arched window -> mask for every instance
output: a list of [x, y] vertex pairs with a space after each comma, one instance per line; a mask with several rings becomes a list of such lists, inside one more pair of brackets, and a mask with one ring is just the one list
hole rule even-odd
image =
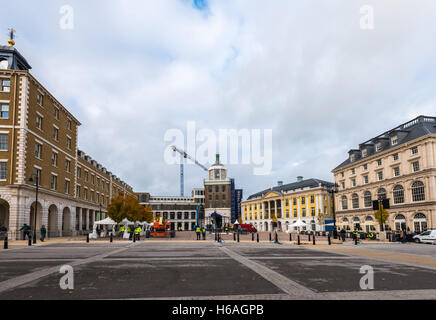
[[357, 195], [356, 193], [352, 195], [352, 203], [353, 209], [358, 209], [359, 207], [359, 198], [358, 193]]
[[414, 224], [415, 233], [421, 233], [427, 231], [427, 222], [425, 214], [419, 213], [415, 215], [413, 220]]
[[377, 195], [379, 200], [382, 200], [387, 198], [386, 195], [386, 190], [383, 188], [382, 188], [378, 190]]
[[400, 185], [398, 185], [394, 187], [393, 192], [394, 203], [397, 204], [404, 203], [404, 188]]
[[374, 222], [374, 220], [371, 216], [367, 216], [365, 219], [366, 222]]
[[400, 214], [398, 214], [395, 218], [395, 229], [398, 231], [407, 229], [406, 228], [406, 219], [404, 215]]
[[343, 196], [342, 199], [342, 208], [343, 210], [347, 210], [348, 208], [348, 201], [346, 196]]
[[358, 217], [354, 217], [353, 220], [354, 223], [360, 223], [360, 219]]
[[417, 181], [412, 185], [411, 189], [412, 193], [412, 199], [414, 202], [419, 201], [424, 201], [425, 199], [425, 192], [424, 185], [421, 181]]
[[370, 191], [366, 191], [364, 194], [364, 206], [367, 207], [372, 207], [372, 195]]

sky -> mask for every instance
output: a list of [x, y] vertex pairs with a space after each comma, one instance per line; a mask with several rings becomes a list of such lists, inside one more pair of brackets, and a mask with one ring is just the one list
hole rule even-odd
[[[56, 1], [0, 0], [2, 15], [0, 26], [0, 42], [6, 45], [8, 28], [17, 30], [16, 47], [32, 66], [32, 73], [82, 124], [79, 130], [79, 147], [139, 192], [149, 192], [153, 195], [180, 195], [179, 166], [165, 162], [165, 151], [171, 143], [164, 140], [166, 132], [176, 129], [186, 134], [188, 121], [194, 121], [198, 130], [205, 129], [218, 134], [220, 129], [272, 131], [272, 171], [263, 175], [254, 175], [255, 162], [228, 165], [229, 174], [244, 191], [244, 197], [276, 185], [278, 181], [295, 182], [298, 176], [333, 181], [332, 170], [347, 158], [349, 150], [357, 148], [359, 144], [420, 115], [435, 116], [436, 58], [436, 44], [434, 40], [436, 3], [432, 0], [380, 0], [376, 1], [344, 0], [270, 0], [134, 0]], [[205, 172], [190, 162], [185, 168], [185, 194], [193, 188], [202, 186]], [[368, 12], [360, 9], [369, 4], [373, 11], [372, 29], [362, 28], [361, 21]]]

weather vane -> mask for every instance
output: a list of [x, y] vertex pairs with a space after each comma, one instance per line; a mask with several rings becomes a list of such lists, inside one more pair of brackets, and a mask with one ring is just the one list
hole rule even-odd
[[9, 38], [8, 43], [10, 47], [13, 47], [15, 44], [14, 37], [15, 39], [14, 33], [17, 31], [12, 28], [8, 29], [9, 31]]

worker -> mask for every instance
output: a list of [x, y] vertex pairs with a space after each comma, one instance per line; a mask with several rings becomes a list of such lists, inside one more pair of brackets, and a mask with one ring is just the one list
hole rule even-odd
[[201, 230], [199, 226], [196, 227], [197, 240], [201, 240]]
[[125, 227], [126, 226], [122, 225], [119, 230], [119, 233], [120, 237], [123, 237], [123, 235], [125, 231]]
[[229, 233], [229, 229], [227, 224], [225, 227], [225, 231], [227, 235]]
[[139, 242], [140, 238], [140, 234], [142, 230], [140, 227], [138, 227], [135, 229], [135, 232], [136, 240], [138, 240]]
[[203, 240], [206, 240], [206, 229], [203, 225], [202, 232], [203, 236]]

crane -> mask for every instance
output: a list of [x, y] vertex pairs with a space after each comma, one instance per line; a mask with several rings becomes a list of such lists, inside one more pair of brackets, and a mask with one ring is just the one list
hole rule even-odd
[[197, 165], [203, 169], [204, 171], [208, 171], [208, 168], [207, 168], [201, 164], [196, 160], [187, 154], [185, 151], [178, 148], [175, 146], [173, 146], [171, 147], [173, 151], [178, 153], [181, 155], [180, 170], [180, 179], [181, 195], [183, 198], [184, 194], [184, 159], [188, 159], [192, 161]]

